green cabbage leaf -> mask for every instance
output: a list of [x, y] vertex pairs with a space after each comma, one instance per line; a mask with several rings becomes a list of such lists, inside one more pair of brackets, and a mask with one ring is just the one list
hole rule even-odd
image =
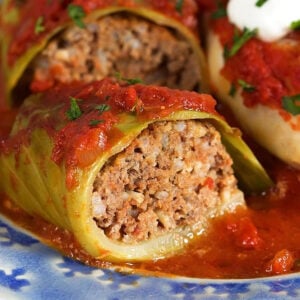
[[[1, 190], [20, 207], [30, 214], [37, 215], [54, 224], [72, 232], [83, 248], [94, 257], [112, 261], [137, 261], [161, 258], [171, 255], [184, 248], [191, 235], [197, 229], [192, 227], [186, 228], [180, 228], [161, 236], [132, 245], [109, 239], [102, 230], [98, 228], [91, 215], [91, 204], [93, 184], [97, 175], [107, 160], [127, 147], [150, 123], [165, 120], [185, 120], [192, 119], [209, 121], [216, 127], [221, 134], [223, 142], [234, 161], [234, 169], [240, 185], [248, 193], [260, 193], [272, 186], [272, 181], [241, 137], [237, 130], [233, 129], [219, 116], [209, 113], [191, 110], [179, 110], [159, 118], [141, 120], [133, 113], [128, 112], [119, 114], [115, 127], [124, 134], [115, 139], [111, 147], [102, 152], [92, 163], [85, 167], [76, 169], [78, 185], [71, 189], [66, 186], [67, 175], [65, 165], [53, 162], [52, 153], [54, 145], [53, 140], [45, 128], [33, 128], [30, 132], [29, 141], [21, 143], [12, 151], [2, 151], [0, 158], [0, 170]], [[31, 118], [41, 119], [53, 114], [57, 114], [59, 107], [47, 110], [40, 109], [38, 104], [41, 99], [41, 95], [31, 95], [22, 106], [32, 114], [21, 114], [17, 119], [11, 134], [12, 137], [28, 128]]]

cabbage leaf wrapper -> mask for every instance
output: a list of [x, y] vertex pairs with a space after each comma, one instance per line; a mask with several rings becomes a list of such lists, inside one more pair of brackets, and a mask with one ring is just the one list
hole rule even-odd
[[[25, 1], [5, 0], [3, 4], [0, 20], [0, 34], [3, 41], [1, 51], [2, 63], [0, 69], [5, 79], [5, 95], [6, 103], [1, 104], [10, 107], [19, 103], [21, 94], [28, 96], [30, 94], [31, 78], [33, 70], [32, 62], [48, 45], [52, 41], [58, 40], [60, 35], [67, 29], [72, 27], [78, 30], [71, 35], [85, 34], [89, 28], [89, 23], [93, 27], [96, 21], [109, 16], [121, 15], [125, 18], [132, 16], [143, 19], [163, 28], [167, 28], [181, 37], [181, 42], [183, 41], [190, 46], [194, 60], [190, 68], [195, 68], [201, 78], [197, 90], [206, 91], [208, 88], [206, 63], [199, 38], [198, 29], [198, 8], [193, 0], [183, 1], [178, 5], [178, 1], [169, 1], [165, 0], [153, 1], [144, 0], [140, 1], [114, 0], [108, 1], [82, 0], [67, 1], [29, 0]], [[86, 59], [86, 64], [90, 66], [92, 59], [94, 67], [102, 69], [109, 68], [109, 64], [101, 67], [114, 50], [104, 55], [101, 49], [96, 50], [95, 57]], [[72, 57], [75, 48], [70, 49], [68, 53], [61, 44], [69, 42], [59, 40], [58, 44], [59, 52], [53, 56], [60, 56], [64, 52], [63, 56], [70, 56], [67, 64], [73, 64], [74, 69], [80, 69], [84, 67], [78, 64], [78, 57]], [[36, 84], [38, 91], [42, 91], [52, 86], [52, 82], [46, 81], [42, 83]], [[127, 48], [130, 42], [134, 45], [132, 51], [138, 51], [139, 41], [128, 36], [128, 45], [121, 46]], [[52, 66], [48, 72], [53, 73], [61, 72], [61, 61], [58, 65]], [[119, 65], [119, 70], [124, 76], [132, 78], [137, 75], [125, 74]], [[95, 81], [112, 75], [108, 74], [100, 78], [95, 73]], [[50, 62], [41, 62], [41, 69]], [[92, 35], [101, 35], [97, 31]], [[118, 34], [116, 30], [111, 36]], [[142, 49], [145, 54], [148, 49]], [[107, 41], [106, 43], [115, 43], [112, 41]], [[93, 44], [90, 40], [86, 43]], [[84, 48], [81, 44], [78, 48]], [[81, 56], [85, 56], [84, 50]], [[157, 84], [153, 81], [149, 84]], [[155, 58], [153, 53], [153, 62]], [[145, 29], [141, 28], [141, 32]]]
[[[215, 110], [215, 100], [209, 95], [194, 92], [174, 90], [163, 87], [149, 86], [138, 84], [119, 83], [110, 79], [104, 80], [86, 84], [75, 84], [57, 87], [44, 93], [32, 95], [22, 105], [9, 138], [2, 142], [0, 161], [1, 190], [20, 207], [32, 215], [37, 215], [54, 224], [72, 232], [83, 248], [92, 256], [110, 261], [137, 261], [162, 258], [173, 254], [181, 250], [198, 235], [203, 231], [209, 219], [221, 214], [226, 210], [234, 210], [237, 205], [244, 205], [242, 192], [236, 189], [223, 205], [227, 208], [213, 207], [203, 220], [185, 226], [179, 224], [159, 234], [129, 242], [109, 235], [114, 234], [101, 227], [100, 222], [94, 214], [99, 214], [104, 210], [102, 205], [93, 210], [93, 204], [100, 201], [101, 195], [95, 195], [95, 182], [101, 179], [101, 171], [109, 166], [112, 161], [116, 162], [115, 166], [120, 167], [122, 174], [131, 173], [122, 171], [122, 163], [126, 164], [127, 154], [118, 161], [116, 157], [126, 150], [148, 128], [157, 124], [174, 124], [180, 134], [186, 121], [204, 122], [207, 129], [211, 124], [221, 135], [222, 141], [233, 160], [233, 166], [240, 185], [249, 193], [259, 193], [269, 188], [272, 182], [258, 161], [242, 139], [237, 129], [232, 129]], [[120, 186], [122, 180], [118, 177], [114, 186], [110, 181], [111, 172], [109, 168], [105, 175], [109, 178], [102, 190], [109, 195]], [[128, 181], [126, 195], [133, 195], [136, 207], [140, 204], [142, 195], [135, 190], [131, 190]], [[205, 175], [203, 188], [210, 193], [214, 184], [213, 179]], [[150, 144], [150, 155], [140, 161], [143, 163], [156, 153], [156, 148], [160, 145]], [[167, 143], [166, 138], [170, 139], [177, 133], [165, 131], [162, 135], [162, 144]], [[177, 176], [178, 172], [170, 175], [170, 170], [162, 167], [160, 171], [165, 178]], [[167, 218], [156, 211], [163, 224], [167, 226]], [[157, 196], [157, 200], [163, 200], [166, 192], [160, 192]], [[134, 149], [133, 154], [138, 158], [142, 149]], [[174, 145], [167, 150], [172, 152], [173, 146], [176, 151], [178, 145]], [[155, 186], [164, 185], [159, 181]], [[135, 211], [131, 208], [131, 217]], [[149, 137], [144, 135], [142, 141]], [[138, 178], [140, 183], [144, 178]], [[233, 178], [230, 174], [230, 183]], [[131, 235], [137, 234], [134, 230]], [[188, 137], [182, 136], [182, 140]]]

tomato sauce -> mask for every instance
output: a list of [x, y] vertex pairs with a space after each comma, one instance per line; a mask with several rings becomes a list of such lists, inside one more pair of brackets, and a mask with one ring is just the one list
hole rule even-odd
[[29, 216], [14, 205], [3, 196], [0, 202], [0, 211], [21, 226], [36, 234], [45, 243], [57, 249], [65, 255], [89, 265], [101, 268], [114, 267], [118, 268], [126, 267], [132, 268], [135, 272], [160, 276], [172, 276], [176, 275], [200, 278], [252, 278], [270, 276], [295, 272], [300, 272], [300, 220], [299, 216], [300, 206], [300, 172], [289, 167], [278, 161], [261, 150], [268, 165], [267, 168], [274, 179], [276, 186], [265, 194], [247, 197], [248, 209], [225, 215], [213, 221], [207, 233], [189, 246], [184, 252], [170, 258], [161, 260], [117, 265], [107, 262], [94, 259], [85, 252], [76, 241], [71, 233], [46, 222], [38, 217]]
[[275, 178], [276, 188], [264, 195], [247, 197], [248, 210], [226, 215], [214, 221], [208, 233], [184, 253], [171, 258], [153, 263], [148, 263], [141, 265], [146, 269], [169, 272], [186, 276], [205, 278], [248, 278], [269, 276], [300, 271], [299, 259], [300, 255], [300, 220], [299, 216], [300, 206], [300, 191], [299, 186], [300, 172], [292, 169], [275, 160], [274, 165], [269, 170]]
[[[172, 276], [177, 275], [201, 278], [249, 278], [274, 275], [300, 271], [300, 220], [299, 216], [300, 208], [300, 172], [282, 163], [251, 142], [254, 150], [267, 169], [276, 184], [272, 189], [261, 195], [247, 197], [248, 210], [241, 209], [234, 213], [215, 219], [206, 234], [193, 243], [183, 252], [171, 258], [154, 261], [116, 265], [90, 257], [78, 244], [71, 233], [46, 222], [37, 216], [28, 215], [2, 195], [0, 203], [0, 211], [18, 224], [36, 234], [46, 243], [56, 248], [65, 255], [95, 267], [128, 267], [140, 273]], [[0, 115], [2, 137], [6, 135], [14, 117], [14, 111], [8, 119], [3, 111]], [[164, 97], [167, 109], [168, 105], [165, 88], [148, 91], [157, 98]], [[91, 93], [93, 85], [88, 83], [86, 90], [82, 88], [73, 95], [84, 98], [86, 94]], [[145, 92], [144, 99], [147, 93], [142, 86], [136, 85], [134, 91], [141, 96]], [[125, 109], [131, 109], [133, 104], [129, 95], [125, 103]], [[194, 102], [192, 96], [188, 103], [182, 100], [185, 105], [195, 105], [196, 92]], [[117, 104], [120, 94], [116, 93], [113, 101]], [[114, 84], [106, 83], [108, 89], [115, 88]], [[127, 90], [127, 95], [133, 94], [132, 87]], [[157, 113], [153, 104], [152, 118]], [[50, 97], [56, 101], [62, 101], [57, 97]], [[206, 110], [211, 110], [212, 101]], [[67, 88], [64, 93], [69, 94]], [[71, 130], [68, 134], [72, 134]]]
[[[247, 196], [248, 209], [225, 215], [214, 220], [206, 234], [193, 243], [182, 253], [168, 259], [123, 265], [139, 272], [161, 275], [165, 274], [187, 276], [201, 278], [251, 278], [296, 272], [300, 272], [300, 172], [282, 163], [252, 143], [255, 152], [264, 164], [275, 183], [275, 187], [261, 195]], [[297, 65], [286, 67], [285, 60], [292, 59], [281, 55], [281, 45], [269, 45], [265, 47], [255, 40], [237, 54], [253, 57], [253, 64], [261, 64], [261, 75], [257, 75], [248, 65], [243, 70], [243, 65], [237, 61], [237, 68], [233, 67], [234, 56], [229, 66], [222, 71], [234, 83], [242, 74], [246, 76], [242, 78], [256, 86], [256, 94], [252, 94], [251, 98], [245, 93], [246, 105], [251, 106], [264, 100], [268, 92], [272, 94], [272, 101], [267, 104], [273, 107], [278, 107], [280, 103], [278, 99], [283, 95], [292, 94], [299, 89], [299, 81], [295, 80], [298, 73]], [[37, 216], [29, 216], [2, 195], [0, 199], [0, 212], [6, 215], [19, 225], [38, 235], [44, 242], [57, 249], [65, 255], [92, 266], [104, 268], [113, 266], [113, 264], [92, 258], [78, 244], [71, 233], [46, 222]], [[45, 18], [45, 26], [48, 31], [68, 17], [56, 13], [72, 1], [45, 1], [35, 2], [42, 7], [32, 9], [22, 10], [22, 18], [32, 14], [31, 22], [22, 26], [10, 27], [11, 32], [16, 37], [10, 47], [10, 63], [14, 62], [17, 56], [42, 36], [34, 37], [33, 33], [35, 21], [41, 14], [40, 8], [45, 7], [44, 2], [54, 7], [48, 7], [42, 14]], [[156, 9], [165, 11], [177, 18], [186, 18], [184, 22], [195, 26], [193, 19], [189, 18], [193, 6], [189, 9], [184, 7], [182, 15], [168, 5], [168, 1], [149, 1]], [[261, 58], [258, 52], [263, 49], [264, 53], [269, 53], [272, 60], [276, 59], [279, 72], [288, 76], [290, 71], [295, 72], [290, 82], [277, 82], [269, 61]], [[17, 111], [0, 111], [0, 136], [1, 140], [7, 136]], [[223, 30], [222, 43], [230, 45], [233, 33], [231, 25], [223, 19], [219, 19], [214, 25], [229, 29]], [[113, 1], [78, 1], [73, 2], [83, 5], [86, 12]], [[53, 155], [53, 159], [59, 161], [65, 147], [60, 147], [64, 138], [58, 136], [57, 145], [57, 150]], [[132, 96], [133, 91], [129, 89], [128, 94], [127, 110], [136, 105]], [[72, 150], [65, 150], [80, 159], [77, 163], [84, 165], [89, 162], [80, 160], [81, 155], [77, 152], [72, 152], [76, 147]], [[63, 133], [63, 137], [71, 135], [78, 129], [71, 126]], [[109, 103], [117, 109], [118, 95]], [[186, 100], [187, 107], [195, 107], [195, 102]], [[85, 94], [81, 92], [72, 96], [84, 98]], [[108, 113], [104, 116], [114, 122], [113, 116]], [[205, 108], [212, 113], [212, 103]], [[151, 116], [155, 117], [157, 111], [151, 110]], [[84, 141], [79, 138], [76, 142], [82, 145]], [[142, 94], [144, 90], [137, 88], [136, 92]], [[51, 95], [51, 99], [62, 100]], [[124, 0], [129, 6], [133, 3]], [[291, 38], [299, 39], [297, 34]], [[161, 92], [160, 97], [166, 97]], [[298, 51], [291, 55], [297, 55]]]
[[[225, 64], [221, 72], [223, 76], [237, 88], [239, 80], [242, 80], [252, 87], [250, 90], [244, 89], [242, 92], [245, 106], [252, 107], [259, 104], [275, 109], [280, 110], [280, 114], [287, 120], [291, 118], [290, 114], [282, 109], [282, 98], [285, 96], [293, 96], [300, 93], [300, 31], [296, 30], [291, 33], [281, 40], [270, 43], [264, 42], [254, 37], [244, 43], [240, 49], [235, 54], [230, 57], [225, 58]], [[225, 54], [225, 49], [231, 49], [237, 34], [236, 28], [230, 23], [227, 17], [220, 18], [211, 20], [211, 25], [214, 31], [218, 36], [224, 48], [224, 56]], [[243, 33], [239, 32], [240, 36]]]
[[[112, 79], [108, 78], [97, 82], [87, 83], [74, 83], [62, 88], [59, 85], [39, 96], [34, 97], [41, 97], [38, 105], [22, 107], [20, 113], [24, 118], [30, 116], [28, 127], [21, 130], [5, 142], [0, 149], [4, 153], [18, 153], [21, 146], [30, 143], [31, 132], [37, 128], [42, 128], [47, 131], [48, 135], [54, 142], [54, 148], [52, 152], [52, 160], [58, 164], [65, 162], [67, 177], [67, 187], [71, 189], [77, 187], [76, 174], [76, 169], [90, 166], [100, 154], [109, 149], [112, 142], [122, 136], [122, 132], [112, 127], [119, 121], [118, 113], [134, 113], [141, 122], [151, 120], [169, 115], [174, 111], [191, 109], [219, 115], [215, 109], [215, 100], [209, 95], [186, 91], [173, 90], [163, 87], [121, 84]], [[81, 116], [74, 122], [67, 118], [71, 107], [70, 99], [76, 100]], [[50, 115], [44, 118], [36, 118], [31, 109], [44, 112], [51, 111]], [[103, 112], [98, 109], [96, 103], [102, 104]]]

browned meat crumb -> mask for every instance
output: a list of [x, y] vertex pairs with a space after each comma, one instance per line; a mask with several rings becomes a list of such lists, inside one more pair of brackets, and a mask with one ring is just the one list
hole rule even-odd
[[87, 81], [98, 80], [108, 76], [114, 76], [117, 71], [127, 78], [140, 78], [147, 84], [164, 85], [170, 87], [190, 90], [197, 89], [200, 81], [200, 71], [193, 51], [187, 41], [170, 29], [155, 24], [141, 18], [120, 14], [104, 17], [87, 25], [85, 29], [74, 26], [69, 28], [52, 40], [34, 62], [32, 66], [34, 75], [34, 80], [41, 82], [56, 82]]
[[129, 147], [109, 161], [100, 172], [94, 183], [94, 189], [92, 201], [92, 213], [98, 226], [103, 229], [109, 238], [129, 243], [145, 240], [172, 230], [179, 226], [188, 226], [197, 223], [202, 223], [209, 218], [234, 208], [238, 204], [243, 204], [243, 194], [237, 187], [232, 168], [232, 161], [221, 142], [219, 132], [208, 123], [197, 121], [184, 121], [168, 122], [164, 121], [151, 125], [141, 133]]

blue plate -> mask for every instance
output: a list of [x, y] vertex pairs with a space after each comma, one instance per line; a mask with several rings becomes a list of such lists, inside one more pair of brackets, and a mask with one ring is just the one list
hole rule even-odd
[[300, 299], [300, 273], [269, 278], [242, 280], [217, 280], [205, 279], [205, 280], [181, 277], [175, 279], [151, 277], [119, 273], [112, 270], [92, 268], [81, 264], [63, 256], [54, 250], [42, 244], [36, 239], [14, 225], [5, 218], [0, 216], [0, 299], [6, 300], [13, 299], [21, 300], [32, 299], [54, 300], [101, 299], [151, 299], [155, 300], [164, 299], [257, 299]]

